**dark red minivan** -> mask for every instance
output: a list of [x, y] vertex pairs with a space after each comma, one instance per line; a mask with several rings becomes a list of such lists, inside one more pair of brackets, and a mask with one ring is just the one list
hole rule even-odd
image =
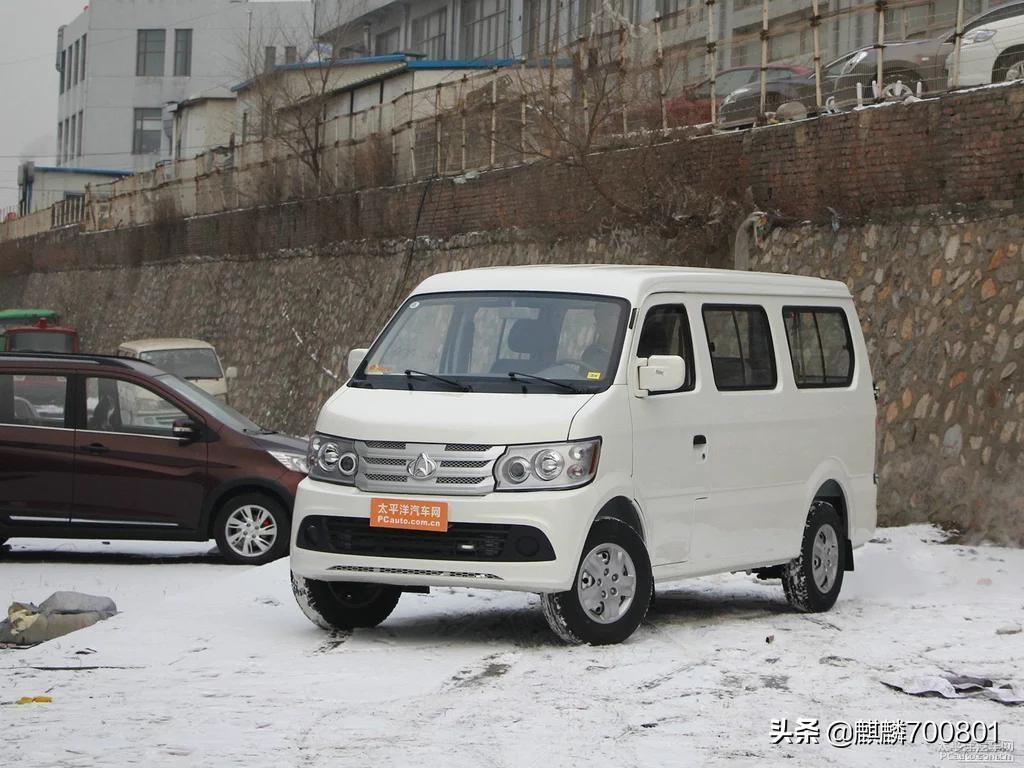
[[291, 510], [296, 487], [306, 474], [306, 442], [265, 430], [193, 384], [139, 360], [91, 355], [5, 354], [0, 354], [0, 542], [18, 536], [120, 539], [216, 540], [225, 558], [235, 563], [262, 564], [288, 553]]

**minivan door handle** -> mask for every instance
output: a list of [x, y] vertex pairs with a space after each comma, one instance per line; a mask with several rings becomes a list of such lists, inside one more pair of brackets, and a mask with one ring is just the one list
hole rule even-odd
[[695, 448], [699, 447], [703, 447], [707, 445], [707, 440], [706, 436], [702, 434], [694, 435], [693, 441], [693, 445]]
[[105, 445], [95, 442], [81, 447], [81, 450], [86, 453], [95, 454], [100, 454], [108, 452], [110, 450]]

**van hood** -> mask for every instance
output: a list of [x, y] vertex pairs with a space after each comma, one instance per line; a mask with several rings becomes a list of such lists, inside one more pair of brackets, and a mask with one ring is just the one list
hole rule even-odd
[[584, 394], [441, 392], [352, 388], [345, 386], [327, 401], [318, 418], [317, 431], [335, 436], [361, 440], [382, 440], [425, 443], [480, 443], [494, 445], [561, 441], [567, 439], [573, 417], [594, 395]]
[[213, 396], [223, 398], [227, 393], [227, 380], [224, 378], [189, 378], [188, 381]]

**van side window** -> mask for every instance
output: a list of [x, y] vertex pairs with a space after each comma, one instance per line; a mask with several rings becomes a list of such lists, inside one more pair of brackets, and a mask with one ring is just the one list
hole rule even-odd
[[[672, 355], [682, 357], [686, 364], [686, 376], [684, 384], [678, 391], [689, 391], [694, 389], [695, 377], [690, 330], [685, 307], [681, 305], [661, 305], [653, 307], [647, 312], [638, 342], [637, 351], [637, 358], [648, 358], [654, 355]], [[652, 393], [653, 396], [666, 393]]]
[[783, 315], [796, 385], [801, 388], [847, 387], [852, 383], [854, 364], [852, 340], [845, 312], [839, 308], [809, 307], [783, 307]]
[[757, 390], [774, 388], [777, 380], [774, 352], [767, 315], [763, 307], [735, 305], [704, 305], [702, 310], [716, 386], [720, 390]]
[[65, 407], [67, 387], [67, 379], [63, 376], [28, 374], [0, 374], [0, 424], [42, 427], [65, 427]]
[[172, 422], [187, 417], [183, 412], [156, 393], [130, 382], [108, 378], [87, 378], [86, 383], [86, 422], [88, 430], [155, 436], [172, 437]]

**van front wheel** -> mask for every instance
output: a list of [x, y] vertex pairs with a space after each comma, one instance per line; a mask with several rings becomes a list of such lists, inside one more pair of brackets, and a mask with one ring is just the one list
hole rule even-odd
[[377, 626], [390, 615], [398, 603], [401, 593], [398, 587], [370, 583], [322, 581], [302, 577], [292, 573], [291, 578], [293, 593], [302, 612], [316, 625], [326, 630], [350, 630]]
[[584, 546], [573, 587], [567, 591], [542, 595], [543, 613], [551, 629], [564, 641], [571, 644], [605, 645], [619, 643], [628, 638], [642, 622], [651, 601], [653, 582], [649, 557], [642, 539], [630, 526], [618, 520], [602, 519], [594, 524]]
[[827, 612], [835, 603], [841, 590], [845, 567], [845, 535], [839, 516], [832, 504], [822, 501], [814, 501], [811, 506], [805, 526], [801, 552], [800, 556], [783, 566], [782, 582], [786, 598], [793, 607], [802, 612]]

